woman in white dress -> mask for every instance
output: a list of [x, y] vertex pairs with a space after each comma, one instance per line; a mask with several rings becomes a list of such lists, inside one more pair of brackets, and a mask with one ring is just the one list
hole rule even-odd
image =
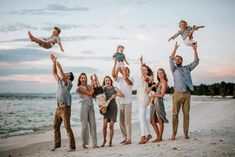
[[149, 130], [149, 123], [146, 118], [146, 114], [147, 108], [148, 105], [150, 100], [148, 94], [148, 84], [153, 81], [153, 73], [151, 69], [146, 65], [143, 62], [143, 56], [140, 57], [141, 67], [141, 78], [138, 90], [137, 91], [137, 96], [139, 107], [139, 117], [141, 134], [141, 138], [139, 144], [144, 144], [149, 141], [152, 137]]

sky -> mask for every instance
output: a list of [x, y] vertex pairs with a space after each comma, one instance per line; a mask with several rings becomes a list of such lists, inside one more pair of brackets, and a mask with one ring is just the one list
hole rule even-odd
[[[111, 75], [111, 72], [113, 63], [112, 56], [116, 51], [116, 47], [120, 44], [125, 46], [125, 55], [130, 64], [131, 76], [135, 79], [134, 90], [138, 85], [138, 81], [140, 77], [140, 67], [139, 56], [143, 55], [145, 63], [151, 67], [156, 77], [156, 72], [158, 68], [165, 68], [169, 81], [169, 85], [173, 86], [173, 78], [169, 68], [169, 57], [176, 41], [181, 45], [176, 53], [184, 57], [183, 65], [187, 65], [193, 61], [193, 52], [192, 48], [185, 45], [180, 37], [172, 41], [168, 42], [168, 38], [179, 30], [178, 24], [181, 19], [186, 20], [189, 25], [205, 25], [205, 28], [199, 30], [194, 33], [194, 38], [198, 43], [198, 50], [200, 61], [199, 65], [192, 71], [192, 77], [195, 85], [204, 84], [209, 84], [222, 81], [231, 82], [235, 82], [235, 48], [234, 44], [235, 30], [235, 1], [231, 0], [180, 0], [176, 1], [172, 0], [85, 0], [26, 0], [22, 1], [8, 0], [0, 0], [0, 72], [0, 92], [29, 92], [52, 93], [56, 91], [57, 86], [52, 74], [52, 64], [49, 58], [50, 53], [55, 54], [62, 65], [64, 71], [72, 71], [75, 75], [74, 85], [72, 92], [76, 90], [77, 79], [80, 73], [84, 72], [90, 75], [96, 72], [101, 82], [106, 75]], [[59, 26], [62, 30], [60, 36], [65, 52], [61, 52], [58, 45], [48, 50], [44, 49], [29, 41], [27, 33], [30, 29], [31, 33], [39, 38], [49, 37], [54, 26]]]

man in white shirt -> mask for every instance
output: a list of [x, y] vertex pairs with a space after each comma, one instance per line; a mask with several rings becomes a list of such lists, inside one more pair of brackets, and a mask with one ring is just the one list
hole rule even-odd
[[[120, 127], [124, 140], [120, 143], [126, 145], [131, 144], [131, 139], [132, 125], [131, 121], [132, 117], [132, 90], [134, 81], [133, 78], [131, 78], [129, 77], [130, 73], [130, 71], [128, 67], [125, 67], [125, 72], [126, 74], [121, 77], [118, 77], [118, 72], [116, 72], [117, 60], [116, 62], [115, 60], [114, 65], [112, 71], [112, 75], [116, 83], [116, 87], [123, 93], [125, 97], [123, 98], [116, 98], [116, 100], [119, 106], [119, 113]], [[121, 71], [122, 70], [118, 69], [117, 70], [121, 73]]]

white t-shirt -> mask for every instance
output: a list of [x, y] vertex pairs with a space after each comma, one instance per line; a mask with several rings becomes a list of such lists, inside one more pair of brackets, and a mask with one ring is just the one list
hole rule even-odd
[[[117, 97], [116, 100], [118, 104], [130, 104], [132, 101], [132, 91], [133, 85], [128, 85], [125, 80], [121, 77], [118, 77], [117, 81], [116, 79], [116, 87], [123, 93], [125, 97], [123, 98]], [[130, 81], [131, 79], [132, 83], [134, 83], [134, 79], [133, 78], [129, 78]]]

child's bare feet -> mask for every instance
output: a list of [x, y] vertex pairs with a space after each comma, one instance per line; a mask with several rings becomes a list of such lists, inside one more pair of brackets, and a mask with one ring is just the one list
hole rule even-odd
[[150, 135], [151, 134], [147, 135], [146, 139], [146, 143], [147, 142], [153, 137]]
[[33, 41], [33, 36], [29, 30], [28, 33], [28, 34], [31, 41]]

